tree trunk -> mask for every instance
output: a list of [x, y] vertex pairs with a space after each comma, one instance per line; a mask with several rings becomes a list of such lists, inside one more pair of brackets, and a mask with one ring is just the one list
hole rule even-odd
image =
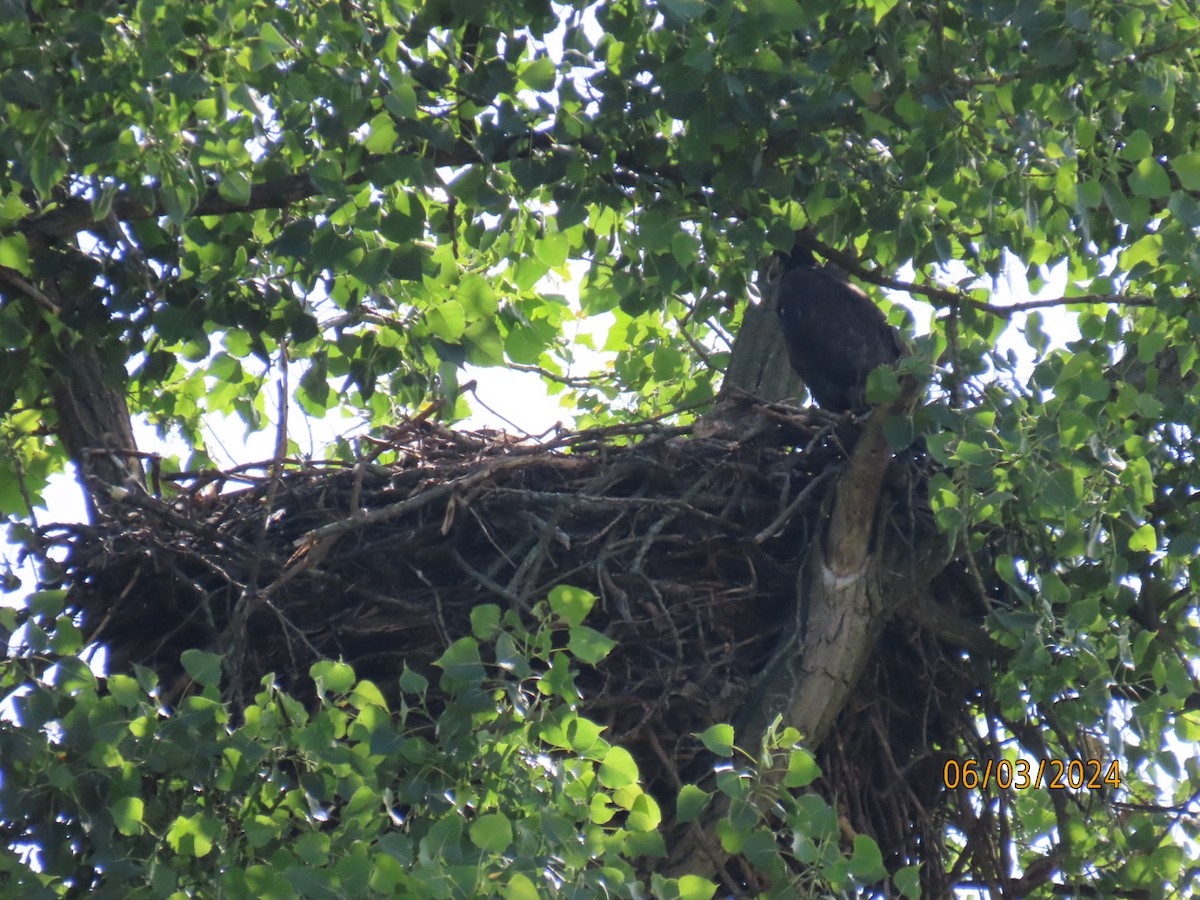
[[[740, 328], [736, 336], [729, 365], [721, 391], [723, 399], [735, 388], [769, 401], [780, 401], [786, 398], [799, 399], [803, 394], [803, 384], [791, 368], [779, 323], [777, 290], [766, 290], [759, 303], [748, 303]], [[765, 284], [760, 267], [760, 284]]]
[[126, 487], [141, 483], [142, 475], [124, 389], [110, 384], [101, 359], [93, 346], [81, 341], [74, 344], [61, 371], [56, 373], [52, 385], [52, 398], [58, 418], [57, 433], [75, 464], [91, 517], [109, 511], [113, 503], [108, 486]]
[[[59, 318], [66, 326], [59, 337], [59, 352], [54, 368], [46, 372], [57, 420], [56, 433], [74, 464], [85, 496], [90, 520], [113, 509], [112, 487], [126, 488], [141, 484], [143, 476], [126, 399], [127, 375], [123, 368], [106, 365], [96, 345], [87, 339], [87, 331], [107, 332], [88, 325], [83, 314], [96, 315], [96, 308], [104, 309], [102, 300], [91, 297], [93, 289], [86, 279], [69, 272], [69, 262], [62, 277], [47, 276], [39, 286], [40, 291], [55, 304]], [[73, 248], [63, 253], [82, 256], [81, 252]]]

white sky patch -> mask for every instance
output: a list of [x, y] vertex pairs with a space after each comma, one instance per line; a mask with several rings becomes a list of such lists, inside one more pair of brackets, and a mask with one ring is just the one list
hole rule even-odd
[[[1076, 313], [1063, 306], [1053, 306], [1026, 312], [1014, 313], [996, 343], [995, 349], [999, 354], [1015, 359], [1014, 375], [1019, 383], [1027, 383], [1040, 359], [1026, 339], [1025, 330], [1030, 315], [1035, 313], [1042, 318], [1042, 329], [1050, 339], [1046, 350], [1065, 348], [1070, 342], [1080, 339]], [[990, 288], [989, 302], [997, 306], [1019, 305], [1034, 300], [1050, 299], [1065, 296], [1068, 280], [1067, 265], [1061, 264], [1043, 272], [1044, 285], [1036, 293], [1032, 292], [1022, 263], [1009, 256], [1001, 276], [994, 283], [982, 278], [972, 286]], [[905, 308], [912, 315], [914, 335], [929, 334], [936, 310], [930, 303], [901, 291], [883, 290], [884, 295], [892, 302]], [[948, 284], [958, 283], [972, 274], [963, 263], [956, 262], [941, 269], [938, 279]], [[896, 279], [913, 283], [915, 274], [911, 265], [907, 265], [896, 273]]]

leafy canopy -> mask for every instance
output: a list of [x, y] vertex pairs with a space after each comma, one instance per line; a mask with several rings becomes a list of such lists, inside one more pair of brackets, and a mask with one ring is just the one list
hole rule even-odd
[[[929, 487], [941, 527], [971, 547], [987, 537], [1005, 548], [998, 570], [1029, 602], [993, 622], [1016, 656], [995, 685], [1002, 721], [1036, 729], [1051, 756], [1077, 731], [1091, 734], [1136, 777], [1122, 817], [1101, 823], [1035, 792], [1018, 795], [1022, 865], [1051, 831], [1070, 844], [1069, 864], [1123, 890], [1187, 883], [1182, 846], [1194, 839], [1195, 760], [1180, 761], [1165, 740], [1195, 741], [1197, 529], [1194, 516], [1200, 200], [1200, 20], [1187, 2], [870, 2], [836, 5], [815, 0], [608, 2], [297, 2], [107, 2], [8, 4], [0, 23], [0, 408], [3, 412], [0, 509], [23, 516], [67, 457], [51, 402], [59, 372], [78, 346], [93, 347], [134, 413], [183, 434], [201, 465], [207, 458], [200, 424], [214, 411], [234, 411], [253, 429], [265, 427], [267, 386], [292, 362], [295, 395], [311, 415], [349, 406], [375, 425], [442, 395], [453, 418], [464, 410], [454, 386], [460, 364], [535, 367], [587, 423], [684, 407], [710, 399], [755, 261], [806, 226], [876, 281], [912, 262], [913, 292], [938, 310], [926, 357], [941, 362], [948, 391], [920, 412], [932, 455], [947, 468]], [[987, 288], [1014, 257], [1036, 287], [1058, 266], [1082, 334], [1068, 348], [1052, 348], [1036, 315], [1022, 331], [1037, 358], [1031, 377], [1018, 376], [993, 348], [1010, 315]], [[594, 381], [572, 379], [572, 320], [609, 312], [612, 366]], [[498, 847], [504, 825], [489, 819], [477, 847]], [[546, 278], [577, 280], [576, 308]], [[937, 284], [950, 262], [966, 273], [961, 285]], [[1166, 775], [1177, 795], [1161, 798], [1151, 783]], [[187, 840], [209, 840], [201, 821]]]

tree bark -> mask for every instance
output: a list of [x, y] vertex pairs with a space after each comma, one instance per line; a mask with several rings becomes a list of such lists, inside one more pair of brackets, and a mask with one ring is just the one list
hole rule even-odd
[[779, 401], [789, 397], [794, 399], [803, 396], [803, 384], [791, 369], [779, 322], [777, 291], [767, 291], [759, 303], [749, 303], [743, 315], [742, 323], [734, 342], [729, 367], [720, 393], [723, 400], [733, 387], [769, 401]]
[[917, 384], [909, 379], [897, 400], [874, 409], [846, 467], [839, 473], [824, 534], [816, 537], [798, 574], [795, 613], [770, 664], [760, 676], [761, 689], [753, 693], [757, 701], [744, 713], [737, 732], [751, 738], [761, 735], [777, 715], [801, 732], [809, 748], [816, 749], [824, 741], [854, 688], [885, 625], [902, 600], [921, 587], [911, 584], [913, 572], [907, 566], [902, 573], [890, 564], [892, 555], [876, 541], [881, 487], [892, 456], [882, 429], [888, 417], [906, 412], [916, 400]]
[[[37, 289], [52, 302], [65, 326], [58, 338], [60, 351], [53, 367], [46, 371], [52, 402], [57, 415], [56, 433], [76, 468], [91, 520], [110, 511], [115, 503], [109, 489], [142, 484], [143, 475], [126, 398], [127, 376], [123, 368], [106, 365], [96, 345], [74, 327], [78, 314], [90, 302], [88, 284], [80, 283], [68, 288], [55, 277], [45, 277]], [[80, 254], [76, 248], [62, 252]]]
[[114, 502], [106, 486], [127, 487], [141, 483], [142, 475], [124, 389], [110, 384], [102, 362], [94, 347], [82, 341], [75, 341], [62, 369], [52, 376], [51, 393], [58, 420], [57, 434], [75, 464], [91, 518], [109, 511]]

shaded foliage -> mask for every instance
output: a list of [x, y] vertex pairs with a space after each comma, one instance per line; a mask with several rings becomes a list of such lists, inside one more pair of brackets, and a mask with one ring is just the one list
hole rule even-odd
[[[600, 660], [577, 637], [596, 597], [580, 589], [559, 587], [540, 604], [531, 630], [516, 612], [488, 604], [470, 611], [470, 634], [455, 641], [435, 662], [437, 683], [406, 667], [391, 709], [380, 688], [345, 663], [324, 661], [310, 667], [316, 694], [301, 701], [264, 678], [259, 691], [235, 710], [221, 700], [222, 657], [192, 649], [181, 655], [191, 686], [170, 710], [163, 708], [161, 686], [148, 668], [98, 679], [78, 656], [78, 632], [69, 617], [54, 614], [62, 594], [48, 591], [34, 598], [50, 645], [31, 659], [0, 662], [0, 687], [21, 689], [14, 706], [21, 725], [0, 728], [6, 778], [0, 786], [0, 873], [6, 885], [33, 899], [85, 892], [97, 896], [146, 897], [200, 895], [416, 897], [500, 896], [520, 900], [552, 892], [566, 897], [646, 896], [634, 863], [663, 855], [660, 805], [638, 785], [639, 768], [628, 752], [604, 738], [604, 726], [581, 715], [575, 650]], [[733, 799], [735, 814], [725, 819], [725, 839], [779, 881], [778, 897], [813, 888], [846, 890], [884, 875], [879, 849], [866, 837], [839, 852], [837, 813], [816, 796], [776, 796], [754, 773], [777, 768], [792, 789], [809, 785], [821, 772], [789, 728], [768, 738], [759, 757], [739, 758], [714, 791]], [[700, 900], [713, 896], [716, 885], [696, 876], [668, 877], [647, 878], [654, 896]], [[711, 799], [698, 786], [680, 790], [677, 817], [694, 819]], [[716, 760], [735, 756], [727, 726], [698, 735]], [[917, 896], [915, 869], [902, 870], [895, 879], [907, 896]], [[804, 876], [789, 875], [786, 860], [804, 864]], [[791, 837], [791, 850], [780, 855], [774, 842]], [[41, 663], [56, 663], [48, 677]]]

